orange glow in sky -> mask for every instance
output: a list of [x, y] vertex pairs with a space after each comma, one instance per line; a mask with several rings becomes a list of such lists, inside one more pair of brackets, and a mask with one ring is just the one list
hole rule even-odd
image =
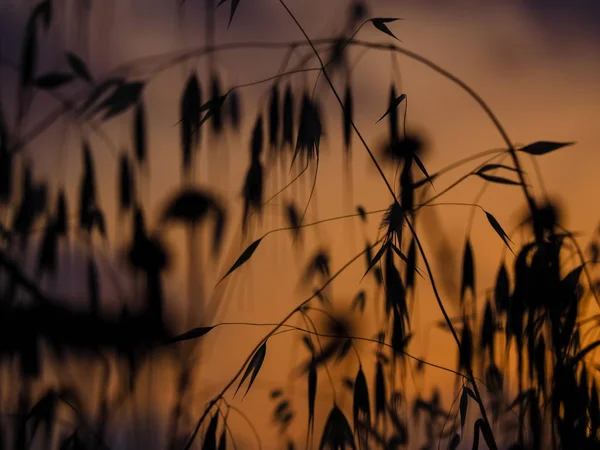
[[[356, 38], [366, 41], [393, 43], [427, 57], [469, 84], [490, 106], [516, 145], [537, 141], [575, 141], [577, 144], [537, 159], [544, 183], [539, 183], [536, 168], [528, 158], [522, 160], [533, 191], [541, 199], [546, 194], [563, 206], [567, 227], [581, 233], [580, 243], [584, 248], [594, 234], [600, 217], [594, 201], [599, 189], [600, 33], [585, 32], [585, 25], [575, 20], [559, 22], [555, 15], [539, 13], [518, 1], [496, 2], [494, 6], [464, 0], [451, 6], [443, 2], [369, 1], [370, 16], [404, 18], [389, 25], [401, 43], [366, 25]], [[283, 207], [294, 198], [301, 210], [307, 202], [314, 173], [309, 169], [300, 181], [266, 206], [261, 221], [254, 220], [246, 239], [241, 232], [242, 188], [250, 156], [249, 138], [258, 108], [266, 111], [270, 83], [241, 89], [244, 126], [240, 132], [218, 137], [204, 131], [195, 173], [199, 185], [212, 190], [228, 209], [227, 243], [217, 264], [210, 256], [211, 226], [202, 227], [196, 250], [194, 292], [188, 292], [188, 242], [183, 227], [166, 227], [164, 237], [175, 258], [166, 280], [168, 315], [179, 332], [185, 331], [184, 320], [193, 326], [208, 326], [219, 322], [276, 323], [313, 292], [301, 280], [309, 257], [322, 247], [330, 252], [332, 273], [376, 239], [381, 213], [371, 215], [366, 225], [357, 216], [304, 229], [302, 244], [292, 244], [292, 232], [282, 231], [266, 236], [249, 263], [216, 287], [219, 279], [248, 245], [268, 231], [287, 226]], [[349, 60], [356, 64], [351, 81], [355, 93], [355, 121], [369, 146], [376, 150], [388, 132], [384, 122], [376, 123], [387, 107], [390, 82], [407, 95], [407, 129], [423, 135], [427, 144], [424, 162], [430, 174], [481, 151], [505, 147], [501, 136], [476, 102], [454, 84], [424, 66], [401, 55], [390, 59], [389, 52], [351, 49]], [[201, 3], [188, 0], [178, 16], [177, 2], [164, 0], [93, 1], [88, 47], [78, 34], [75, 17], [56, 2], [58, 22], [42, 43], [44, 67], [60, 67], [60, 56], [65, 48], [85, 57], [93, 73], [100, 75], [131, 60], [204, 46], [204, 13]], [[526, 207], [520, 187], [491, 185], [480, 198], [478, 195], [483, 180], [472, 177], [451, 190], [435, 203], [448, 203], [434, 208], [424, 208], [417, 224], [451, 317], [459, 313], [460, 268], [470, 214], [475, 214], [471, 234], [477, 266], [478, 304], [482, 305], [502, 257], [511, 265], [514, 258], [488, 224], [483, 211], [459, 204], [476, 202], [494, 215], [517, 244], [522, 242], [516, 227]], [[270, 77], [279, 70], [286, 49], [245, 48], [192, 59], [153, 76], [144, 92], [149, 128], [149, 176], [138, 184], [152, 229], [157, 227], [166, 201], [180, 186], [179, 99], [190, 70], [197, 70], [206, 93], [208, 87], [209, 63], [215, 66], [225, 87], [240, 85]], [[314, 93], [324, 107], [325, 126], [316, 190], [306, 216], [306, 223], [355, 213], [361, 204], [368, 212], [388, 208], [392, 199], [359, 140], [354, 136], [352, 146], [352, 193], [345, 191], [340, 106], [321, 77]], [[280, 448], [276, 426], [270, 421], [274, 405], [268, 391], [280, 386], [292, 400], [297, 414], [290, 432], [299, 442], [305, 442], [306, 380], [296, 375], [308, 356], [298, 334], [290, 332], [269, 339], [266, 361], [250, 393], [241, 401], [241, 390], [231, 403], [247, 413], [263, 440], [263, 449]], [[235, 373], [269, 326], [222, 325], [203, 338], [190, 411], [196, 415]], [[122, 148], [132, 152], [131, 114], [101, 125], [102, 133], [82, 127], [93, 146], [110, 241], [96, 243], [110, 264], [119, 260], [130, 227], [119, 218], [115, 174], [118, 160], [114, 157]], [[241, 1], [238, 12], [228, 29], [228, 3], [217, 10], [215, 43], [302, 41], [303, 36], [276, 0]], [[80, 173], [81, 129], [67, 119], [59, 120], [26, 148], [37, 176], [64, 184], [76, 196]], [[436, 325], [443, 318], [426, 279], [420, 278], [412, 317], [413, 337], [408, 352], [438, 365], [456, 369], [456, 349], [449, 333]], [[368, 292], [364, 315], [351, 318], [361, 336], [374, 337], [382, 320], [382, 295], [371, 278], [360, 282], [365, 266], [362, 257], [325, 291], [344, 315], [360, 288]], [[151, 419], [163, 423], [171, 412], [175, 375], [169, 366], [169, 355], [157, 356], [152, 364], [152, 386], [146, 387], [149, 373], [144, 373], [136, 395]], [[289, 0], [289, 7], [313, 39], [333, 36], [343, 30], [347, 1]], [[406, 375], [406, 392], [428, 396], [435, 385], [447, 408], [456, 396], [456, 376], [431, 367]], [[32, 2], [1, 0], [3, 19], [19, 24], [14, 33], [21, 33]], [[316, 428], [325, 420], [334, 396], [324, 375], [320, 375]], [[435, 196], [480, 162], [468, 163], [435, 180]], [[232, 417], [232, 426], [240, 436], [240, 448], [257, 448], [251, 430], [241, 417]], [[358, 344], [368, 381], [373, 378], [375, 347], [366, 341]], [[66, 298], [75, 298], [87, 289], [84, 282], [68, 281], [69, 274], [57, 288]], [[335, 378], [355, 377], [358, 361], [348, 356], [332, 373]], [[57, 105], [51, 96], [43, 94], [30, 123], [36, 123]], [[272, 173], [265, 186], [265, 199], [275, 193], [293, 177]], [[303, 88], [314, 89], [315, 73], [295, 74], [291, 79], [298, 96]], [[81, 383], [97, 390], [97, 376], [86, 378], [86, 360], [73, 362]], [[104, 291], [103, 306], [117, 312], [122, 305], [109, 287]], [[3, 38], [3, 57], [18, 61], [19, 53]], [[83, 277], [77, 273], [81, 256], [73, 256], [71, 280]], [[341, 407], [351, 411], [351, 397], [338, 392]], [[197, 301], [198, 317], [189, 317], [186, 304]], [[8, 86], [16, 82], [15, 73], [2, 69]], [[307, 324], [299, 316], [288, 323], [303, 328]], [[150, 72], [125, 71], [121, 74], [134, 78]], [[332, 78], [340, 93], [345, 88], [341, 78]], [[386, 176], [393, 180], [395, 168], [384, 167]], [[123, 411], [123, 422], [140, 420]], [[3, 99], [12, 95], [9, 88], [0, 87]]]

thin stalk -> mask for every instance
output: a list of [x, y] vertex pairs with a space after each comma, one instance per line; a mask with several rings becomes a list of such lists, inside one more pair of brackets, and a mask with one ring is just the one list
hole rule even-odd
[[185, 450], [189, 450], [204, 420], [210, 411], [236, 381], [250, 362], [252, 357], [265, 342], [282, 328], [291, 317], [298, 312], [315, 298], [344, 271], [353, 263], [363, 256], [367, 251], [380, 243], [382, 239], [380, 239], [371, 246], [362, 251], [349, 260], [322, 285], [318, 290], [305, 300], [298, 305], [291, 311], [275, 326], [259, 341], [235, 374], [222, 389], [217, 396], [212, 399], [206, 407], [204, 412], [198, 420], [194, 429], [191, 434], [185, 447]]
[[[461, 344], [460, 340], [443, 304], [435, 282], [429, 262], [425, 254], [419, 238], [408, 217], [405, 220], [414, 238], [426, 266], [430, 281], [439, 307], [450, 330], [460, 350]], [[326, 71], [321, 57], [303, 28], [283, 0], [279, 0], [280, 4], [284, 7], [311, 46], [322, 68], [324, 77], [329, 85], [343, 111], [345, 107], [330, 78]], [[365, 140], [353, 121], [350, 121], [354, 130], [363, 144], [383, 180], [393, 197], [396, 204], [401, 207], [394, 192], [380, 166]], [[482, 417], [486, 425], [491, 432], [492, 428], [486, 412], [485, 407], [475, 380], [472, 368], [468, 367], [468, 375], [478, 402]], [[487, 105], [481, 100], [482, 106], [488, 111], [491, 118], [498, 123], [499, 128], [509, 146], [514, 152], [514, 148], [503, 129]], [[480, 97], [463, 83], [470, 93], [472, 91], [476, 99]], [[516, 168], [520, 171], [520, 165], [517, 166], [518, 160], [514, 154]], [[497, 450], [497, 445], [493, 436], [493, 445]], [[447, 73], [451, 77], [455, 79], [451, 74]], [[524, 180], [522, 180], [524, 188], [525, 188]], [[524, 192], [528, 195], [527, 191]]]

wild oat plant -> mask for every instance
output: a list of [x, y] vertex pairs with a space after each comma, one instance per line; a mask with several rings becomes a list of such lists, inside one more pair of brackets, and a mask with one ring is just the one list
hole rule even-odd
[[[580, 318], [585, 300], [599, 301], [591, 272], [599, 254], [598, 241], [591, 241], [586, 257], [573, 234], [561, 226], [559, 209], [551, 202], [533, 197], [520, 160], [526, 156], [534, 159], [572, 143], [540, 141], [517, 148], [491, 109], [468, 85], [429, 60], [400, 46], [393, 27], [398, 18], [369, 18], [366, 3], [351, 3], [343, 30], [332, 38], [311, 40], [284, 0], [274, 1], [305, 38], [295, 42], [214, 44], [215, 9], [223, 3], [230, 8], [229, 23], [237, 19], [239, 0], [206, 0], [204, 46], [135, 60], [105, 74], [92, 73], [84, 57], [68, 51], [52, 72], [40, 68], [41, 49], [66, 2], [42, 0], [31, 8], [16, 62], [3, 57], [1, 71], [16, 81], [1, 90], [17, 94], [14, 103], [3, 97], [0, 112], [0, 308], [0, 345], [4, 375], [0, 442], [4, 448], [102, 449], [121, 446], [113, 431], [123, 404], [135, 404], [139, 372], [159, 352], [170, 352], [176, 393], [165, 434], [154, 442], [158, 447], [215, 449], [238, 448], [227, 420], [236, 410], [231, 397], [251, 391], [277, 334], [290, 328], [300, 333], [304, 355], [296, 382], [306, 386], [307, 416], [296, 415], [294, 402], [275, 385], [270, 392], [275, 424], [280, 427], [281, 441], [265, 447], [353, 449], [439, 448], [584, 449], [599, 448], [600, 405], [592, 355], [600, 340], [589, 339], [599, 317]], [[301, 241], [305, 228], [319, 226], [306, 220], [318, 174], [322, 138], [326, 133], [323, 107], [308, 76], [334, 94], [341, 123], [347, 187], [351, 187], [352, 152], [366, 152], [387, 190], [388, 209], [373, 212], [360, 205], [352, 215], [321, 220], [361, 220], [381, 216], [380, 232], [365, 243], [362, 251], [336, 270], [326, 250], [310, 255], [304, 278], [320, 283], [314, 294], [294, 307], [258, 341], [233, 378], [221, 381], [221, 390], [195, 413], [187, 399], [194, 366], [202, 366], [202, 357], [193, 350], [221, 323], [186, 323], [187, 331], [179, 335], [167, 324], [163, 281], [171, 260], [162, 238], [165, 230], [180, 223], [187, 231], [190, 290], [197, 286], [199, 225], [210, 227], [212, 264], [225, 260], [222, 249], [231, 213], [196, 172], [204, 132], [218, 137], [237, 133], [246, 122], [250, 124], [249, 162], [241, 188], [243, 200], [241, 230], [233, 230], [245, 243], [218, 283], [229, 283], [273, 234], [287, 229], [286, 249]], [[506, 148], [479, 153], [430, 175], [422, 160], [423, 141], [405, 130], [408, 94], [390, 85], [388, 107], [372, 118], [388, 129], [384, 151], [377, 153], [368, 145], [356, 123], [350, 56], [355, 49], [398, 55], [420, 62], [450, 81], [478, 103], [502, 137]], [[491, 228], [507, 247], [483, 306], [475, 302], [476, 250], [468, 239], [464, 248], [459, 318], [450, 318], [415, 226], [420, 210], [469, 177], [488, 183], [519, 186], [528, 208], [524, 238], [517, 245], [490, 211], [471, 203], [474, 212], [484, 214]], [[148, 227], [142, 187], [147, 180], [149, 136], [145, 90], [157, 73], [200, 61], [208, 68], [208, 76], [192, 68], [179, 95], [179, 117], [174, 117], [180, 138], [181, 178], [180, 192], [169, 198], [154, 229]], [[115, 154], [119, 225], [123, 259], [110, 269], [131, 278], [140, 308], [130, 310], [124, 305], [119, 316], [105, 314], [99, 299], [108, 282], [99, 275], [99, 245], [106, 245], [106, 217], [100, 201], [91, 135], [115, 147], [104, 127], [115, 118], [129, 125], [133, 146]], [[408, 353], [416, 283], [429, 284], [460, 356], [456, 368], [431, 367], [456, 374], [456, 402], [444, 407], [436, 390], [429, 401], [418, 395], [408, 408], [406, 372], [433, 365]], [[51, 128], [59, 118], [79, 125], [83, 166], [76, 195], [68, 196], [63, 180], [35, 181], [26, 149], [34, 139]], [[351, 264], [365, 263], [364, 275], [379, 286], [378, 295], [368, 297], [362, 289], [352, 303], [353, 310], [365, 315], [365, 302], [374, 302], [384, 315], [376, 337], [355, 335], [347, 321], [331, 312], [327, 324], [317, 326], [319, 309], [326, 308], [325, 290]], [[268, 79], [225, 87], [214, 64], [222, 50], [287, 49], [280, 71]], [[85, 247], [87, 296], [75, 307], [50, 291], [74, 241]], [[287, 204], [282, 212], [288, 225], [253, 237], [253, 225], [267, 206], [267, 178], [279, 180], [279, 195], [300, 185], [308, 187], [308, 200]], [[99, 395], [79, 387], [64, 373], [71, 354], [95, 362], [102, 389]], [[481, 163], [444, 191], [431, 192], [436, 182], [452, 169], [477, 161]], [[323, 424], [315, 424], [316, 399], [321, 390], [338, 386], [338, 399], [331, 402]], [[242, 112], [244, 88], [263, 85], [266, 100], [251, 112]], [[364, 370], [356, 343], [362, 340], [376, 350], [373, 370]], [[353, 375], [336, 378], [330, 368], [348, 358], [358, 358]], [[40, 120], [37, 105], [42, 90], [60, 106]], [[74, 2], [79, 23], [88, 23], [91, 2]], [[359, 32], [369, 26], [381, 32], [381, 42], [358, 40]], [[57, 373], [59, 383], [45, 384], [41, 376], [49, 370]], [[293, 439], [289, 427], [304, 430], [305, 440]], [[507, 371], [508, 355], [515, 356], [517, 370]], [[390, 180], [382, 166], [394, 166], [397, 176]], [[116, 395], [107, 395], [110, 382], [117, 378]], [[290, 324], [297, 317], [304, 318], [305, 328]], [[90, 409], [82, 407], [88, 397], [95, 396]], [[183, 15], [189, 2], [175, 5]], [[303, 174], [315, 174], [306, 186]], [[413, 432], [421, 422], [424, 433]]]

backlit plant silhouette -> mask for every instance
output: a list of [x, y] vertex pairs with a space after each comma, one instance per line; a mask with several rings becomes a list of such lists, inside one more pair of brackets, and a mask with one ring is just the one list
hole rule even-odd
[[[307, 386], [307, 417], [298, 416], [286, 392], [273, 385], [274, 419], [288, 448], [481, 448], [498, 449], [504, 442], [512, 448], [599, 448], [600, 403], [592, 355], [600, 340], [589, 339], [599, 317], [582, 318], [584, 301], [598, 301], [592, 270], [600, 251], [597, 242], [591, 241], [587, 258], [572, 233], [562, 227], [557, 205], [534, 197], [520, 161], [526, 156], [537, 158], [573, 143], [540, 141], [517, 147], [490, 108], [468, 85], [429, 60], [402, 47], [391, 28], [398, 18], [370, 18], [365, 3], [350, 4], [343, 32], [332, 38], [311, 40], [284, 0], [273, 1], [305, 37], [295, 42], [214, 44], [214, 9], [226, 3], [230, 9], [229, 23], [237, 19], [239, 0], [206, 0], [205, 46], [133, 61], [105, 74], [92, 73], [83, 57], [67, 51], [55, 71], [40, 69], [40, 44], [55, 22], [59, 1], [42, 0], [30, 10], [18, 62], [2, 59], [2, 71], [17, 74], [15, 105], [3, 98], [0, 110], [0, 259], [1, 355], [13, 392], [4, 393], [1, 440], [6, 447], [111, 448], [109, 431], [120, 406], [134, 398], [138, 373], [156, 354], [169, 351], [177, 374], [177, 393], [164, 442], [170, 448], [224, 449], [236, 445], [227, 421], [235, 400], [251, 390], [269, 356], [269, 344], [280, 332], [297, 331], [305, 349], [297, 380]], [[246, 122], [251, 126], [248, 166], [240, 189], [244, 203], [239, 234], [245, 244], [217, 284], [230, 282], [242, 266], [252, 265], [255, 252], [275, 233], [287, 232], [289, 249], [302, 241], [304, 229], [332, 220], [381, 216], [378, 236], [369, 238], [362, 251], [336, 269], [324, 247], [311, 254], [301, 279], [316, 291], [292, 309], [262, 337], [236, 373], [197, 413], [188, 397], [196, 368], [202, 369], [201, 339], [219, 326], [227, 331], [250, 324], [216, 323], [214, 305], [193, 298], [203, 281], [199, 228], [210, 229], [210, 264], [221, 268], [227, 228], [233, 223], [226, 205], [196, 175], [203, 133], [218, 137], [238, 132]], [[349, 53], [356, 48], [404, 56], [424, 64], [459, 87], [477, 102], [505, 141], [504, 149], [482, 152], [430, 175], [423, 162], [423, 137], [406, 132], [408, 94], [390, 85], [388, 107], [374, 118], [387, 125], [386, 143], [377, 153], [366, 142], [357, 123]], [[481, 305], [476, 304], [476, 251], [469, 238], [464, 246], [459, 318], [450, 318], [415, 225], [421, 211], [468, 177], [479, 177], [483, 182], [519, 186], [529, 211], [522, 224], [527, 238], [517, 244], [492, 214], [475, 203], [464, 204], [485, 216], [490, 228], [506, 246], [494, 285]], [[117, 272], [128, 275], [143, 306], [140, 310], [123, 309], [118, 318], [103, 313], [100, 303], [102, 286], [95, 243], [107, 234], [95, 165], [95, 152], [85, 132], [81, 132], [82, 172], [76, 197], [68, 195], [62, 180], [35, 181], [25, 150], [36, 137], [50, 128], [59, 117], [67, 117], [116, 149], [102, 127], [115, 118], [130, 124], [134, 148], [116, 153], [119, 225], [125, 245]], [[389, 207], [375, 212], [358, 205], [354, 214], [309, 223], [306, 216], [318, 180], [322, 138], [336, 131], [326, 128], [324, 106], [307, 83], [301, 91], [288, 79], [309, 74], [328, 87], [336, 99], [344, 148], [327, 150], [343, 153], [348, 185], [353, 152], [366, 152], [386, 188]], [[181, 189], [167, 199], [156, 226], [149, 227], [142, 191], [148, 177], [148, 130], [146, 89], [157, 74], [205, 56], [209, 61], [209, 77], [191, 69], [179, 98], [179, 117], [173, 118], [180, 135]], [[409, 354], [412, 306], [418, 283], [429, 283], [459, 354], [457, 368], [443, 368]], [[348, 317], [338, 314], [326, 291], [339, 275], [358, 260], [365, 264], [364, 277], [377, 283], [379, 296], [357, 291], [351, 309], [365, 315], [365, 302], [381, 302], [381, 330], [376, 337], [362, 336]], [[176, 334], [165, 318], [164, 276], [172, 261], [162, 239], [168, 229], [185, 226], [188, 255], [188, 309], [184, 334]], [[209, 59], [220, 52], [236, 49], [288, 49], [280, 72], [267, 79], [226, 87]], [[91, 412], [83, 410], [81, 398], [89, 394], [67, 383], [48, 388], [38, 384], [48, 356], [59, 363], [74, 352], [101, 362], [104, 389]], [[52, 293], [52, 283], [74, 240], [86, 247], [87, 306], [71, 307]], [[413, 364], [418, 371], [427, 365], [454, 373], [460, 383], [455, 403], [445, 408], [435, 390], [429, 400], [417, 395], [408, 414], [406, 374]], [[287, 226], [253, 237], [253, 229], [274, 197], [295, 187], [307, 174], [314, 173], [305, 205], [285, 204]], [[266, 104], [246, 115], [242, 108], [244, 87], [268, 84]], [[476, 161], [481, 163], [443, 191], [431, 194], [433, 185], [451, 169]], [[337, 388], [323, 425], [315, 423], [316, 398], [324, 389]], [[50, 94], [60, 108], [42, 119], [32, 118], [40, 90]], [[357, 344], [362, 341], [376, 350], [372, 380], [368, 379]], [[107, 396], [112, 360], [123, 371], [117, 398]], [[352, 376], [334, 377], [333, 366], [349, 357], [357, 360]], [[381, 31], [382, 42], [363, 41], [357, 37], [365, 26]], [[274, 178], [283, 186], [271, 198], [266, 195], [267, 180]], [[307, 429], [304, 443], [287, 433], [288, 426]], [[516, 357], [517, 371], [507, 371], [509, 355]], [[416, 432], [413, 423], [424, 423], [425, 440]], [[396, 169], [397, 179], [386, 176], [383, 165]], [[290, 319], [301, 317], [306, 327], [293, 326]], [[297, 66], [289, 67], [293, 53], [300, 54]], [[476, 420], [468, 422], [467, 411], [475, 409]], [[66, 410], [71, 416], [68, 424], [61, 420]], [[337, 400], [346, 395], [351, 408]], [[9, 372], [18, 362], [18, 376]]]

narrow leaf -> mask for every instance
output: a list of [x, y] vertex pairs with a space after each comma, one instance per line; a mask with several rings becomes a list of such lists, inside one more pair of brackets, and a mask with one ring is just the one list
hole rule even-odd
[[462, 332], [459, 353], [459, 369], [471, 370], [472, 366], [473, 350], [473, 340], [472, 333], [468, 324], [469, 323], [465, 323]]
[[264, 171], [259, 157], [251, 158], [251, 163], [247, 173], [242, 191], [243, 200], [244, 200], [242, 227], [242, 229], [244, 236], [248, 228], [249, 220], [251, 213], [254, 212], [260, 216], [262, 213], [264, 189]]
[[500, 268], [497, 276], [494, 291], [494, 296], [496, 309], [500, 314], [506, 311], [508, 307], [510, 292], [508, 272], [504, 263]]
[[198, 79], [195, 73], [189, 76], [180, 103], [180, 116], [181, 114], [180, 126], [181, 146], [183, 155], [182, 160], [184, 172], [189, 170], [191, 165], [193, 150], [198, 147], [200, 136], [200, 111], [202, 99], [201, 96], [201, 90]]
[[375, 27], [376, 28], [386, 34], [397, 40], [399, 40], [389, 29], [386, 25], [386, 23], [390, 23], [403, 19], [395, 18], [373, 18], [375, 19], [371, 19], [371, 21]]
[[461, 288], [461, 293], [460, 297], [462, 302], [464, 300], [465, 292], [470, 288], [472, 295], [475, 295], [475, 273], [473, 252], [471, 243], [469, 238], [466, 243], [464, 252], [463, 261], [462, 281]]
[[288, 85], [285, 92], [284, 96], [283, 109], [283, 136], [282, 145], [288, 145], [292, 148], [294, 148], [294, 105], [292, 89], [290, 85]]
[[68, 215], [67, 210], [66, 197], [64, 191], [60, 190], [58, 197], [57, 204], [56, 220], [55, 224], [58, 236], [65, 236], [68, 231]]
[[417, 255], [416, 250], [416, 242], [414, 238], [410, 242], [407, 258], [406, 271], [405, 275], [406, 285], [406, 289], [414, 288], [415, 284], [415, 274], [417, 269], [416, 262]]
[[280, 120], [280, 109], [279, 90], [276, 84], [272, 87], [269, 108], [268, 124], [269, 136], [269, 143], [271, 148], [275, 148], [278, 144]]
[[493, 215], [486, 211], [485, 213], [488, 220], [490, 224], [501, 238], [506, 245], [512, 253], [512, 251], [509, 242], [512, 242], [509, 237], [498, 222]]
[[314, 429], [314, 424], [315, 406], [317, 387], [317, 368], [315, 364], [311, 364], [309, 368], [308, 379], [308, 428], [310, 434]]
[[424, 178], [413, 183], [412, 186], [413, 189], [417, 189], [423, 186], [424, 184], [429, 183], [433, 186], [432, 181], [437, 178], [440, 174], [435, 173], [434, 174], [429, 176], [429, 178]]
[[246, 263], [250, 258], [262, 240], [261, 238], [255, 241], [251, 244], [244, 251], [227, 272], [219, 281], [219, 283], [229, 276], [233, 271], [238, 269], [241, 265]]
[[477, 419], [474, 425], [474, 432], [473, 439], [472, 450], [478, 450], [479, 448], [479, 431], [481, 427], [481, 423], [484, 421], [481, 419]]
[[216, 438], [218, 422], [219, 414], [215, 413], [210, 422], [207, 430], [205, 435], [202, 450], [217, 450], [217, 442]]
[[396, 255], [406, 263], [409, 263], [409, 261], [407, 257], [400, 251], [396, 245], [392, 243], [390, 245]]
[[[427, 181], [433, 186], [433, 180], [428, 173], [424, 165], [416, 153], [412, 153], [413, 160], [414, 160], [421, 171], [425, 176]], [[410, 185], [406, 187], [412, 187]]]
[[466, 393], [476, 402], [477, 402], [477, 399], [474, 393], [470, 387], [464, 386], [463, 388]]
[[237, 90], [233, 90], [229, 96], [228, 109], [231, 122], [232, 126], [233, 126], [234, 130], [239, 130], [241, 123], [241, 106], [240, 97]]
[[206, 103], [200, 108], [200, 112], [207, 112], [200, 121], [198, 127], [202, 126], [208, 119], [214, 118], [213, 123], [213, 129], [216, 131], [220, 130], [222, 126], [222, 122], [221, 113], [222, 106], [227, 98], [228, 94], [225, 94], [214, 98], [210, 100]]
[[385, 403], [386, 395], [385, 380], [382, 363], [378, 360], [376, 368], [375, 387], [375, 412], [376, 416], [375, 419], [377, 424], [381, 415], [385, 415]]
[[200, 327], [192, 329], [184, 333], [174, 337], [168, 340], [165, 344], [170, 344], [182, 341], [190, 340], [199, 338], [203, 336], [212, 330], [215, 326], [211, 326], [207, 327]]
[[361, 366], [359, 368], [354, 382], [353, 393], [353, 414], [354, 432], [358, 433], [360, 423], [370, 428], [371, 423], [369, 395], [367, 381]]
[[212, 74], [211, 79], [211, 104], [205, 117], [201, 120], [200, 125], [210, 118], [212, 117], [212, 129], [217, 135], [223, 130], [223, 109], [222, 107], [226, 99], [226, 95], [221, 95], [221, 86], [219, 78], [216, 74]]
[[296, 203], [291, 203], [286, 206], [286, 217], [290, 227], [292, 227], [294, 236], [295, 237], [299, 236], [300, 232], [300, 215], [295, 204]]
[[120, 156], [120, 172], [118, 189], [119, 195], [119, 206], [122, 211], [126, 211], [130, 209], [132, 205], [132, 183], [131, 172], [129, 164], [129, 160], [125, 152]]
[[345, 149], [348, 152], [351, 146], [352, 130], [352, 124], [354, 112], [353, 111], [354, 106], [353, 105], [352, 91], [349, 83], [346, 88], [344, 100], [343, 121], [343, 135], [344, 139]]
[[487, 164], [483, 166], [477, 172], [482, 173], [499, 169], [506, 169], [506, 170], [518, 172], [516, 168], [501, 164]]
[[487, 423], [481, 419], [477, 419], [482, 421], [480, 427], [485, 441], [487, 445], [489, 450], [497, 450], [497, 447], [495, 439], [492, 431]]
[[226, 432], [226, 428], [223, 428], [219, 441], [218, 448], [217, 450], [226, 450], [227, 437]]
[[399, 106], [399, 104], [406, 99], [406, 94], [402, 94], [393, 100], [393, 101], [385, 112], [376, 123], [380, 122], [383, 119]]
[[[228, 23], [228, 27], [230, 26], [234, 16], [237, 8], [239, 5], [240, 0], [230, 0], [228, 1], [231, 1], [230, 14], [229, 22]], [[220, 0], [220, 1], [217, 6], [218, 7], [225, 3], [227, 0]]]
[[250, 380], [245, 394], [246, 396], [250, 389], [264, 361], [266, 353], [266, 341], [262, 345], [253, 356], [252, 359], [248, 365], [246, 370], [234, 394], [235, 395], [247, 377], [251, 374]]
[[467, 391], [463, 388], [462, 394], [461, 394], [459, 410], [460, 410], [461, 428], [461, 434], [463, 434], [464, 430], [464, 426], [466, 418], [468, 406], [468, 396]]
[[541, 141], [533, 143], [519, 149], [519, 151], [533, 155], [540, 156], [538, 155], [543, 155], [564, 147], [569, 146], [574, 144], [574, 142], [561, 142]]
[[493, 361], [494, 349], [494, 338], [496, 330], [496, 321], [489, 298], [485, 305], [483, 321], [481, 325], [480, 338], [480, 349], [483, 350], [489, 349], [490, 353], [490, 360]]
[[[250, 151], [252, 160], [259, 160], [263, 149], [263, 122], [262, 115], [259, 114], [256, 120], [255, 125], [253, 129], [251, 140]], [[269, 126], [272, 127], [271, 123]], [[270, 128], [270, 133], [272, 132]]]
[[369, 272], [379, 261], [385, 252], [388, 247], [388, 243], [384, 243], [378, 252], [370, 263], [366, 271], [361, 279], [362, 282], [362, 280]]

